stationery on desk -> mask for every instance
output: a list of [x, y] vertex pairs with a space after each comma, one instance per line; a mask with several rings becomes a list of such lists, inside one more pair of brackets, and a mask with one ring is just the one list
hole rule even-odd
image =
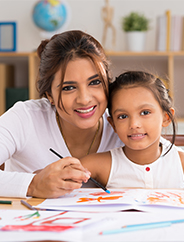
[[0, 200], [0, 204], [7, 204], [11, 205], [12, 203], [12, 201], [8, 200]]

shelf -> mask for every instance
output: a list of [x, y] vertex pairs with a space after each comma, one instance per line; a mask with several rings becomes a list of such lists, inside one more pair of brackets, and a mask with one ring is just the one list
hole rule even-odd
[[[174, 104], [176, 104], [176, 108], [179, 118], [184, 118], [184, 111], [182, 105], [184, 102], [183, 92], [184, 88], [184, 82], [183, 78], [184, 74], [184, 51], [175, 52], [169, 51], [160, 52], [158, 51], [136, 52], [124, 51], [116, 52], [118, 51], [106, 51], [106, 54], [109, 58], [112, 64], [111, 67], [114, 77], [125, 71], [134, 69], [139, 70], [149, 71], [153, 73], [155, 70], [160, 77], [168, 77], [170, 81], [169, 85], [170, 93], [174, 100]], [[18, 66], [17, 71], [17, 79], [21, 79], [18, 77], [25, 71], [26, 73], [22, 79], [26, 79], [25, 81], [29, 89], [29, 99], [35, 99], [39, 97], [38, 93], [36, 89], [36, 81], [38, 73], [39, 63], [39, 59], [36, 52], [0, 52], [0, 63], [9, 63], [17, 65], [20, 61], [20, 66]]]
[[162, 52], [158, 51], [144, 52], [136, 52], [124, 51], [120, 52], [112, 51], [107, 51], [105, 52], [107, 56], [151, 56], [149, 57], [154, 56], [167, 56], [165, 57], [174, 56], [172, 57], [177, 56], [184, 56], [184, 51], [176, 52], [166, 51]]

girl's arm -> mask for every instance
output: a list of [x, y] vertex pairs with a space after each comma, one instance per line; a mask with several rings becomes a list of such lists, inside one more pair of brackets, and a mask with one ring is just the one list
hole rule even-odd
[[110, 152], [106, 152], [102, 153], [97, 153], [89, 155], [86, 156], [80, 159], [81, 162], [84, 168], [87, 168], [88, 172], [89, 170], [91, 174], [91, 177], [98, 181], [99, 182], [104, 186], [106, 186], [110, 174], [111, 166], [111, 156]]
[[184, 152], [180, 151], [178, 151], [181, 161], [183, 169], [183, 173], [184, 171]]

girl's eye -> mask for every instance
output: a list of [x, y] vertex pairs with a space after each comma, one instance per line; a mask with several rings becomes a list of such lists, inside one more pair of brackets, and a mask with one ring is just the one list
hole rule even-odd
[[64, 91], [69, 91], [75, 89], [75, 87], [73, 86], [65, 86], [61, 89]]
[[102, 82], [98, 79], [96, 79], [92, 81], [91, 80], [90, 85], [98, 85]]
[[150, 111], [146, 110], [144, 111], [143, 112], [142, 110], [141, 115], [146, 115], [150, 114]]
[[123, 114], [124, 115], [120, 115], [119, 114], [118, 119], [124, 119], [128, 117], [127, 115]]

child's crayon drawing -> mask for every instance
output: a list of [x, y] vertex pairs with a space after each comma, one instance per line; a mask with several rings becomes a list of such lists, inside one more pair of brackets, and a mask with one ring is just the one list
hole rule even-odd
[[[88, 216], [76, 214], [70, 212], [64, 211], [66, 212], [54, 213], [42, 213], [37, 220], [34, 219], [35, 213], [27, 214], [25, 214], [18, 216], [13, 217], [8, 223], [1, 227], [0, 231], [43, 231], [58, 232], [62, 232], [66, 230], [74, 228], [85, 225], [87, 221], [88, 222], [92, 221], [92, 218]], [[20, 214], [23, 211], [19, 211]], [[26, 219], [21, 219], [24, 218]]]

